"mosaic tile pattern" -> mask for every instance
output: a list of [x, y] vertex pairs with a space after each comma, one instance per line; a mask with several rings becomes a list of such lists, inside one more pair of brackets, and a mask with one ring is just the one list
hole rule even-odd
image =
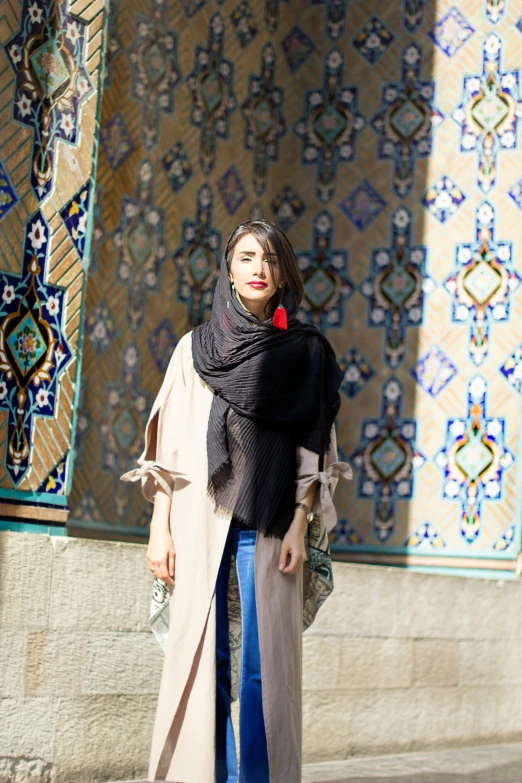
[[498, 162], [498, 151], [515, 149], [517, 145], [518, 127], [518, 117], [522, 115], [522, 101], [519, 101], [519, 72], [515, 70], [504, 71], [501, 67], [502, 51], [502, 41], [496, 33], [490, 33], [484, 41], [482, 74], [464, 77], [462, 102], [453, 113], [453, 118], [461, 127], [461, 139], [460, 143], [462, 152], [476, 151], [479, 157], [478, 174], [478, 185], [486, 194], [492, 189], [496, 181]]
[[425, 157], [431, 155], [433, 130], [443, 121], [443, 115], [434, 105], [435, 82], [421, 80], [422, 66], [422, 51], [416, 44], [410, 43], [402, 54], [401, 81], [383, 84], [381, 106], [370, 122], [379, 137], [379, 157], [394, 159], [394, 190], [401, 198], [409, 194], [413, 183], [415, 159]]
[[385, 352], [386, 360], [392, 368], [396, 368], [404, 358], [406, 335], [406, 329], [410, 326], [416, 327], [422, 322], [424, 293], [422, 284], [426, 282], [425, 268], [426, 248], [411, 245], [411, 228], [412, 216], [406, 208], [401, 207], [392, 214], [391, 245], [387, 248], [380, 248], [373, 251], [370, 277], [362, 284], [361, 291], [369, 300], [369, 325], [385, 329]]
[[445, 286], [452, 297], [453, 322], [469, 322], [471, 329], [469, 348], [470, 356], [476, 365], [481, 365], [488, 353], [490, 340], [490, 328], [494, 323], [509, 320], [511, 302], [513, 294], [520, 284], [520, 277], [513, 267], [513, 250], [511, 242], [497, 242], [495, 235], [495, 210], [489, 202], [485, 201], [480, 204], [476, 212], [476, 243], [457, 245], [457, 271], [446, 280]]
[[328, 202], [334, 194], [338, 164], [354, 159], [356, 138], [365, 123], [364, 117], [358, 111], [358, 87], [343, 85], [344, 58], [338, 49], [333, 49], [326, 55], [322, 88], [306, 91], [304, 112], [294, 127], [294, 131], [302, 139], [301, 154], [302, 165], [313, 165], [317, 167], [316, 184], [316, 194], [321, 202]]
[[10, 181], [0, 161], [0, 221], [7, 214], [12, 207], [14, 207], [18, 200], [17, 194]]
[[378, 17], [371, 17], [357, 34], [353, 40], [353, 44], [357, 51], [371, 64], [375, 63], [387, 50], [391, 45], [394, 39], [393, 35], [386, 25]]
[[39, 3], [23, 0], [20, 9], [20, 28], [7, 42], [4, 48], [9, 62], [15, 74], [15, 90], [13, 100], [13, 120], [31, 130], [33, 141], [33, 150], [30, 179], [35, 194], [40, 204], [52, 191], [55, 169], [56, 144], [58, 140], [71, 144], [77, 144], [79, 136], [82, 103], [93, 94], [94, 88], [86, 66], [85, 56], [86, 26], [81, 20], [68, 14], [65, 3]]
[[[175, 111], [144, 114], [145, 97], [132, 93], [138, 78], [128, 59], [140, 37], [138, 19], [154, 19], [154, 0], [120, 0], [109, 21], [110, 69], [103, 100], [85, 321], [104, 303], [113, 321], [114, 335], [104, 351], [85, 334], [82, 372], [89, 378], [81, 409], [89, 416], [84, 453], [102, 454], [101, 424], [109, 415], [106, 382], [125, 388], [120, 372], [127, 345], [135, 345], [136, 386], [154, 398], [175, 343], [188, 329], [208, 318], [224, 241], [238, 222], [261, 214], [280, 223], [292, 241], [306, 286], [299, 318], [317, 324], [330, 338], [344, 371], [338, 427], [339, 455], [356, 463], [356, 480], [338, 485], [339, 525], [331, 540], [339, 550], [385, 558], [390, 547], [428, 564], [439, 554], [458, 567], [477, 556], [491, 569], [500, 557], [515, 558], [513, 541], [520, 541], [520, 521], [512, 516], [520, 495], [516, 465], [502, 470], [500, 502], [486, 494], [486, 480], [475, 520], [463, 521], [472, 495], [456, 459], [460, 491], [452, 498], [445, 493], [448, 480], [436, 460], [443, 447], [451, 449], [448, 422], [468, 421], [468, 386], [479, 370], [487, 386], [486, 436], [489, 420], [504, 420], [500, 444], [518, 461], [521, 387], [520, 287], [515, 276], [522, 204], [517, 54], [522, 40], [514, 4], [494, 2], [431, 3], [407, 0], [394, 4], [329, 0], [308, 3], [306, 12], [297, 16], [287, 0], [255, 0], [208, 3], [195, 0], [164, 4], [164, 24], [154, 40], [175, 30], [175, 65], [181, 79], [172, 89]], [[135, 487], [115, 488], [115, 469], [100, 464], [76, 466], [72, 509], [101, 529], [145, 531], [150, 510]], [[159, 291], [148, 289], [137, 259], [125, 283], [120, 274], [129, 200], [161, 214], [161, 231], [133, 236], [148, 259], [155, 241], [166, 249], [157, 276]], [[125, 416], [118, 421], [114, 460], [125, 459], [126, 440], [144, 420]], [[485, 197], [495, 211], [494, 236], [485, 237], [490, 223], [477, 224], [477, 211]], [[0, 159], [19, 198], [23, 190], [13, 165], [0, 149]], [[157, 122], [155, 139], [148, 148], [143, 133], [143, 121]], [[166, 62], [153, 47], [150, 54], [157, 78]], [[140, 172], [145, 160], [150, 164], [150, 200]], [[69, 191], [59, 209], [74, 201], [86, 178]], [[75, 245], [60, 215], [60, 235]], [[130, 294], [140, 318], [129, 320]], [[17, 223], [7, 218], [0, 225], [7, 232]], [[5, 256], [3, 269], [12, 271], [14, 260]], [[501, 282], [493, 292], [491, 271]], [[489, 256], [478, 261], [486, 243]]]
[[340, 205], [343, 212], [348, 217], [358, 230], [362, 231], [366, 229], [384, 209], [386, 206], [386, 202], [378, 192], [374, 189], [370, 183], [366, 181], [362, 181], [354, 190]]
[[341, 327], [343, 323], [347, 300], [355, 288], [348, 276], [348, 253], [343, 249], [336, 249], [332, 247], [334, 228], [334, 221], [330, 212], [322, 211], [315, 218], [313, 228], [313, 243], [311, 251], [298, 250], [296, 255], [304, 284], [304, 295], [298, 315], [303, 322], [313, 323], [324, 332], [330, 327]]
[[481, 375], [476, 375], [470, 381], [468, 387], [468, 408], [466, 417], [448, 420], [445, 445], [436, 455], [436, 463], [444, 471], [444, 482], [443, 489], [445, 498], [460, 500], [462, 510], [459, 522], [459, 532], [465, 542], [470, 545], [475, 543], [481, 535], [481, 507], [483, 503], [498, 502], [502, 497], [503, 473], [513, 465], [514, 456], [505, 444], [505, 419], [497, 417], [488, 417], [486, 413], [487, 397], [487, 384]]

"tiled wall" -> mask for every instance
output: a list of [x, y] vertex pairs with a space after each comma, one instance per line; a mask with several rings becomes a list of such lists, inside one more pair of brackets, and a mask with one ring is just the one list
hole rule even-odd
[[93, 189], [93, 156], [96, 146], [99, 77], [104, 13], [103, 0], [23, 1], [16, 3], [0, 1], [0, 519], [64, 524], [67, 517], [67, 497], [71, 488], [75, 399], [78, 391], [78, 357], [81, 350], [82, 310], [88, 251], [88, 217]]
[[519, 54], [522, 36], [517, 3], [450, 2], [325, 2], [261, 0], [160, 3], [134, 0], [110, 5], [91, 267], [89, 272], [76, 464], [69, 524], [135, 535], [145, 533], [150, 511], [139, 490], [117, 480], [141, 452], [144, 423], [174, 346], [186, 331], [209, 315], [218, 260], [227, 236], [237, 223], [255, 214], [278, 221], [294, 243], [307, 292], [300, 315], [326, 331], [345, 370], [338, 433], [342, 455], [354, 462], [358, 476], [351, 486], [339, 484], [337, 499], [340, 521], [332, 544], [350, 557], [385, 561], [511, 569], [520, 538], [517, 472], [522, 354], [520, 339], [519, 217], [522, 206], [522, 160], [519, 149]]

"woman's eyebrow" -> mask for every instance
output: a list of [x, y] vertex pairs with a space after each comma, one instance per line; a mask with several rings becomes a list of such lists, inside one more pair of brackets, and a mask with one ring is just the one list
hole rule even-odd
[[[242, 255], [255, 256], [257, 252], [253, 251], [240, 251], [241, 256]], [[270, 253], [267, 255], [276, 257], [276, 253]], [[268, 254], [264, 254], [262, 255], [266, 255]]]

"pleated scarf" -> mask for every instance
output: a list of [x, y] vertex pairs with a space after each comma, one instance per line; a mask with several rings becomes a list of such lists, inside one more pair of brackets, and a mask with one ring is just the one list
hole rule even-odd
[[269, 536], [283, 538], [293, 519], [296, 483], [296, 446], [300, 445], [323, 456], [330, 445], [330, 431], [340, 406], [339, 389], [343, 375], [329, 341], [315, 326], [302, 323], [296, 316], [299, 304], [297, 295], [286, 288], [283, 299], [288, 321], [287, 331], [273, 326], [271, 318], [263, 321], [246, 311], [232, 288], [224, 255], [221, 263], [210, 319], [192, 330], [193, 363], [198, 374], [214, 391], [207, 431], [208, 492], [215, 502], [216, 511], [230, 513], [244, 524]]

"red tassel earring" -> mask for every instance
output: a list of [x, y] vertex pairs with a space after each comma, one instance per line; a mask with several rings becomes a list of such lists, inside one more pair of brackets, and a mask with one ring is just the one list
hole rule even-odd
[[284, 288], [282, 288], [280, 302], [277, 307], [274, 313], [273, 318], [273, 326], [277, 328], [286, 330], [288, 328], [287, 323], [287, 314], [285, 309], [282, 303]]

